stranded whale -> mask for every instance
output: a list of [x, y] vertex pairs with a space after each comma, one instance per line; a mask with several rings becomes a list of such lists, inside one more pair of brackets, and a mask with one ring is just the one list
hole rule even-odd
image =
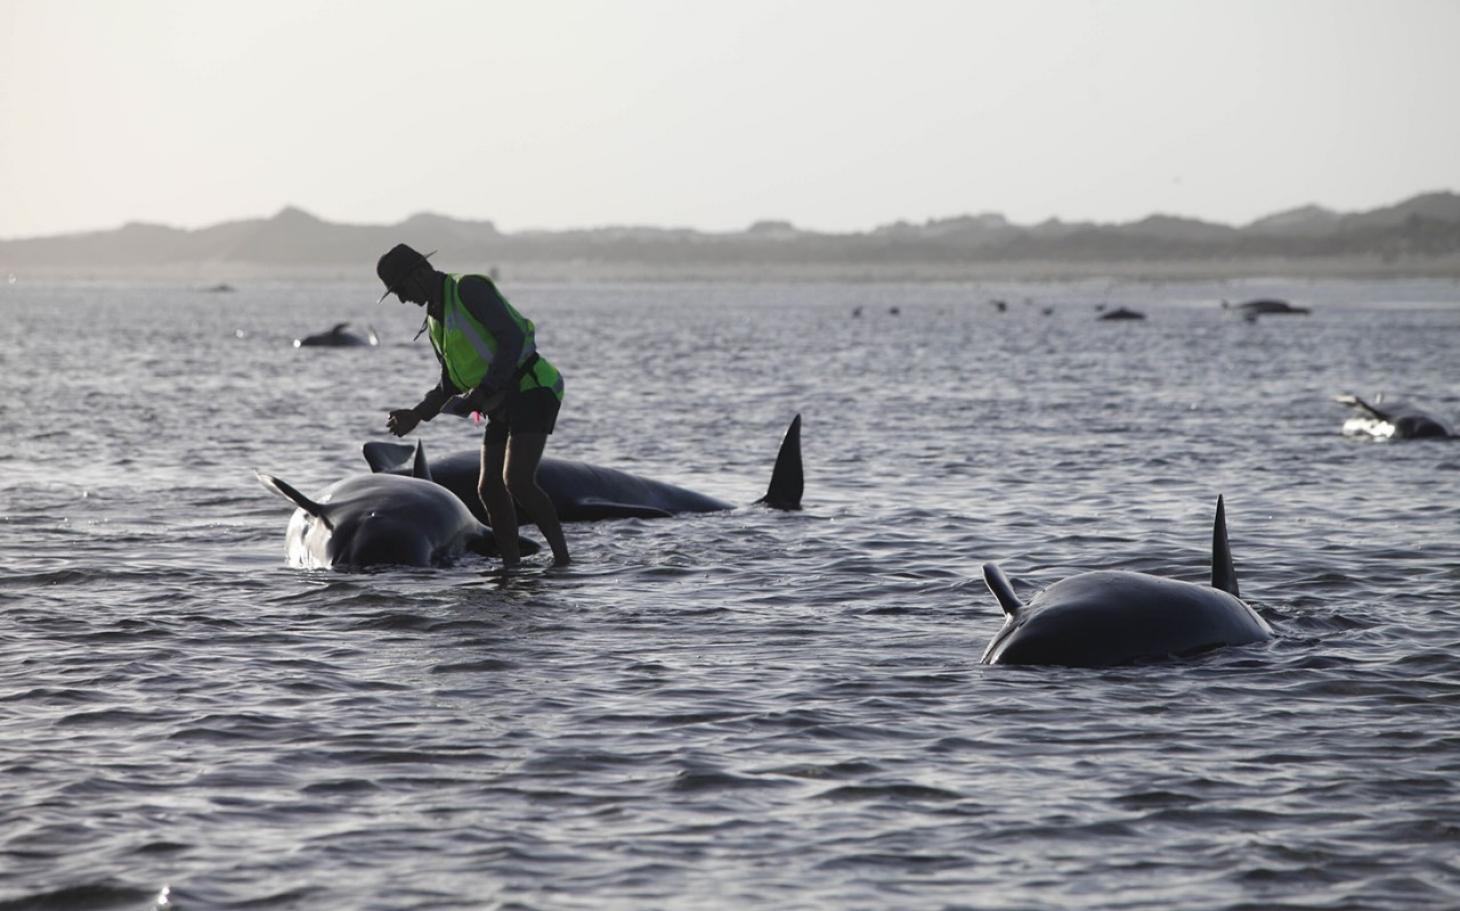
[[354, 347], [377, 346], [379, 342], [378, 337], [372, 328], [367, 338], [345, 331], [350, 324], [346, 321], [335, 325], [328, 331], [314, 334], [301, 338], [296, 338], [293, 342], [294, 347]]
[[[456, 496], [430, 480], [423, 450], [418, 447], [413, 462], [418, 473], [413, 476], [381, 475], [355, 475], [332, 484], [315, 499], [308, 498], [287, 483], [264, 473], [256, 473], [264, 486], [297, 505], [286, 532], [286, 557], [290, 565], [306, 568], [362, 568], [380, 565], [438, 566], [448, 563], [468, 551], [492, 557], [498, 554], [491, 531], [471, 514]], [[539, 550], [535, 542], [520, 539], [521, 553], [530, 554]]]
[[[620, 518], [661, 518], [681, 513], [729, 510], [734, 505], [686, 488], [587, 463], [547, 457], [540, 461], [537, 480], [552, 501], [561, 521], [592, 521]], [[799, 510], [804, 486], [800, 444], [800, 415], [795, 416], [782, 441], [767, 492], [758, 502], [780, 510]], [[427, 473], [438, 483], [451, 490], [479, 518], [485, 521], [487, 516], [477, 493], [480, 468], [479, 452], [459, 452], [431, 463]], [[372, 441], [364, 444], [364, 456], [375, 473], [412, 473], [414, 451], [410, 444]]]
[[1366, 435], [1380, 440], [1395, 439], [1447, 438], [1455, 436], [1453, 428], [1443, 420], [1404, 401], [1386, 400], [1382, 395], [1375, 399], [1376, 404], [1371, 404], [1356, 396], [1343, 395], [1335, 397], [1336, 401], [1353, 407], [1358, 413], [1343, 424], [1343, 434], [1359, 436]]
[[1247, 301], [1237, 305], [1233, 305], [1225, 299], [1221, 301], [1222, 308], [1236, 313], [1246, 320], [1254, 323], [1260, 315], [1306, 315], [1310, 313], [1309, 308], [1293, 305], [1283, 300], [1267, 298], [1260, 298]]
[[1239, 598], [1236, 576], [1228, 547], [1223, 502], [1219, 496], [1213, 531], [1212, 583], [1211, 587], [1134, 572], [1102, 571], [1084, 573], [1057, 582], [1024, 604], [996, 563], [984, 564], [984, 579], [1006, 614], [1005, 624], [988, 645], [981, 662], [987, 664], [1099, 667], [1173, 656], [1186, 656], [1222, 646], [1239, 645], [1268, 640], [1273, 633], [1267, 623]]

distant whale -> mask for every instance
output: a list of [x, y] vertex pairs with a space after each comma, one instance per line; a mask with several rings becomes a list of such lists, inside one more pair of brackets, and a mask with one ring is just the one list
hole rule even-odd
[[[540, 460], [537, 481], [548, 495], [562, 521], [592, 521], [621, 518], [660, 518], [682, 513], [721, 511], [734, 508], [733, 504], [679, 486], [583, 462], [548, 457]], [[767, 492], [758, 502], [780, 510], [799, 510], [804, 487], [800, 442], [801, 417], [797, 415], [789, 426], [780, 447]], [[426, 470], [436, 482], [451, 490], [479, 518], [485, 521], [487, 516], [478, 494], [480, 459], [478, 451], [456, 453], [431, 463]], [[411, 473], [413, 450], [408, 444], [375, 441], [364, 444], [364, 457], [374, 473]]]
[[1456, 436], [1453, 427], [1442, 419], [1407, 402], [1386, 399], [1381, 395], [1371, 404], [1353, 395], [1335, 396], [1336, 401], [1353, 407], [1358, 413], [1343, 423], [1343, 434], [1372, 437], [1380, 440], [1401, 439], [1450, 438]]
[[1175, 656], [1187, 656], [1215, 648], [1265, 641], [1273, 636], [1270, 626], [1239, 598], [1236, 576], [1228, 546], [1223, 501], [1219, 496], [1213, 531], [1212, 583], [1210, 587], [1141, 573], [1120, 571], [1087, 572], [1057, 582], [1024, 604], [995, 562], [983, 565], [985, 582], [1006, 613], [1006, 623], [990, 642], [982, 658], [983, 664], [1101, 667]]
[[1234, 306], [1224, 299], [1221, 303], [1222, 308], [1232, 310], [1247, 320], [1254, 321], [1261, 315], [1306, 315], [1311, 312], [1309, 308], [1292, 305], [1285, 301], [1277, 299], [1260, 298], [1247, 301]]
[[1122, 307], [1102, 313], [1097, 319], [1103, 321], [1134, 320], [1142, 320], [1146, 319], [1145, 314], [1137, 311]]
[[353, 347], [376, 346], [380, 343], [373, 329], [369, 331], [368, 337], [364, 337], [345, 331], [350, 324], [346, 321], [335, 325], [328, 331], [294, 339], [294, 347]]
[[[419, 476], [373, 475], [350, 476], [329, 486], [315, 499], [310, 499], [285, 482], [266, 474], [256, 473], [263, 485], [298, 506], [286, 530], [286, 559], [290, 565], [305, 568], [363, 569], [382, 565], [434, 566], [450, 563], [468, 551], [490, 557], [499, 555], [490, 529], [477, 520], [455, 495], [429, 480], [423, 449], [418, 446], [414, 462]], [[537, 543], [520, 539], [523, 555], [538, 551]]]

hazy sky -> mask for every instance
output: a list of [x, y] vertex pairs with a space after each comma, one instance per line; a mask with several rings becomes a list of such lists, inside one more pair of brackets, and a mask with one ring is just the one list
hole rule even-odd
[[340, 0], [0, 0], [0, 238], [119, 226], [132, 219], [190, 228], [296, 205], [334, 222], [389, 223], [420, 211], [494, 220], [505, 231], [630, 223], [732, 230], [769, 217], [821, 230], [863, 230], [888, 222], [997, 210], [1022, 223], [1045, 219], [1120, 221], [1163, 211], [1237, 224], [1309, 201], [1344, 210], [1376, 207], [1428, 189], [1460, 190], [1460, 3], [1455, 0], [1005, 0], [868, 0], [644, 0], [476, 2]]

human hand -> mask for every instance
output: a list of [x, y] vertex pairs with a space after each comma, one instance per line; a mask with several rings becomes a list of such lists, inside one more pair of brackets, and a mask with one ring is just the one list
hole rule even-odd
[[416, 427], [420, 420], [416, 413], [411, 409], [398, 409], [390, 412], [386, 422], [387, 431], [401, 438], [408, 434]]

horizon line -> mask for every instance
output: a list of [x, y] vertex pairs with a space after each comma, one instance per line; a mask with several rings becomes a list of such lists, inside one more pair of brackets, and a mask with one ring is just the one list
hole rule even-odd
[[503, 234], [554, 234], [584, 231], [619, 230], [685, 231], [702, 234], [730, 234], [745, 233], [759, 226], [787, 226], [800, 233], [830, 235], [851, 235], [871, 233], [884, 228], [901, 225], [918, 227], [959, 220], [998, 217], [1012, 227], [1034, 227], [1050, 223], [1107, 227], [1135, 224], [1154, 218], [1167, 218], [1235, 229], [1241, 229], [1278, 216], [1315, 209], [1339, 217], [1393, 207], [1427, 196], [1460, 195], [1453, 189], [1445, 188], [1417, 192], [1371, 209], [1342, 210], [1311, 202], [1274, 211], [1241, 224], [1206, 219], [1199, 216], [1157, 210], [1127, 221], [1103, 221], [1095, 219], [1067, 219], [1054, 214], [1038, 221], [1016, 222], [1000, 211], [989, 210], [928, 217], [919, 222], [906, 218], [880, 223], [868, 228], [845, 230], [828, 230], [804, 227], [785, 217], [766, 217], [754, 220], [739, 229], [708, 229], [686, 225], [608, 222], [572, 227], [525, 227], [510, 231], [499, 228], [492, 218], [449, 215], [429, 210], [416, 211], [393, 222], [363, 222], [333, 221], [294, 203], [287, 203], [271, 214], [225, 218], [196, 226], [183, 226], [162, 222], [131, 219], [111, 227], [73, 229], [46, 234], [0, 237], [0, 243], [55, 239], [72, 236], [113, 232], [134, 226], [160, 228], [183, 232], [195, 232], [240, 222], [268, 222], [291, 212], [297, 212], [326, 224], [353, 227], [393, 228], [422, 217], [440, 218], [461, 223], [488, 224]]

